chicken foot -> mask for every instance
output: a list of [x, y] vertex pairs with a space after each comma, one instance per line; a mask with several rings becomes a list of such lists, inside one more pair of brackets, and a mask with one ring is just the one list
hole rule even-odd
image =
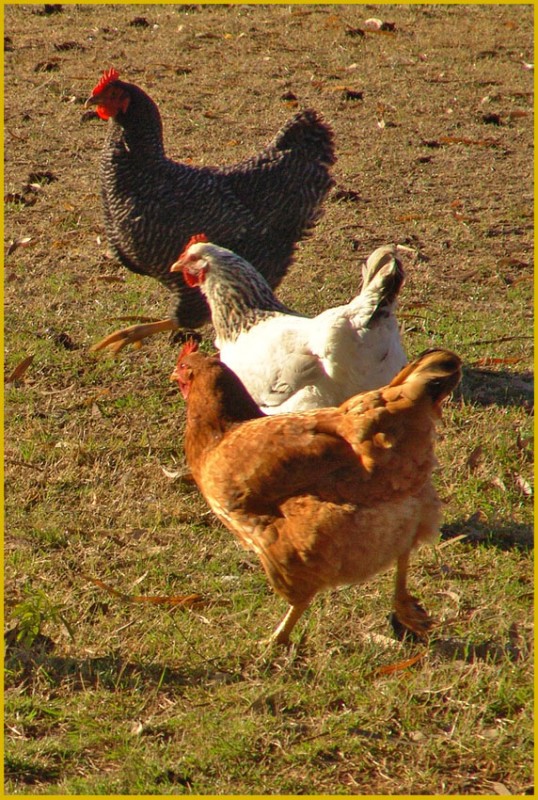
[[105, 349], [109, 349], [113, 354], [117, 354], [126, 346], [130, 344], [136, 344], [148, 337], [161, 332], [177, 330], [179, 326], [171, 318], [159, 321], [135, 325], [114, 332], [106, 337], [101, 341], [90, 348], [90, 352], [95, 352]]
[[409, 552], [399, 557], [397, 564], [396, 585], [394, 599], [394, 610], [398, 621], [407, 629], [423, 638], [431, 629], [435, 625], [434, 621], [426, 612], [416, 599], [407, 591], [407, 576], [410, 554]]

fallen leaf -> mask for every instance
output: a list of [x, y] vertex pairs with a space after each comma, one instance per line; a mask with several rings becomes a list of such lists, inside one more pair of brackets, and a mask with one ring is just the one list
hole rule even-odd
[[491, 740], [498, 738], [499, 734], [499, 730], [496, 728], [490, 727], [482, 730], [477, 736], [482, 739]]
[[347, 202], [358, 202], [360, 199], [360, 195], [358, 191], [350, 189], [341, 188], [334, 190], [330, 197], [334, 200], [341, 200]]
[[48, 170], [38, 170], [30, 173], [28, 177], [28, 182], [31, 183], [47, 184], [58, 180], [58, 178], [52, 171]]
[[365, 33], [363, 29], [354, 27], [348, 27], [345, 32], [347, 36], [354, 37], [364, 37]]
[[55, 50], [60, 52], [74, 50], [83, 51], [87, 48], [75, 41], [66, 41], [61, 43], [54, 43], [53, 45]]
[[370, 31], [378, 31], [383, 30], [383, 25], [385, 24], [381, 19], [377, 18], [368, 18], [364, 23], [364, 29]]
[[395, 219], [399, 222], [406, 222], [411, 221], [420, 220], [424, 217], [418, 214], [406, 214], [404, 215], [400, 215]]
[[33, 206], [36, 202], [36, 197], [27, 194], [19, 193], [8, 193], [4, 195], [4, 203], [19, 203], [26, 206]]
[[409, 731], [408, 735], [411, 740], [415, 742], [419, 742], [423, 741], [427, 738], [425, 734], [420, 731]]
[[529, 262], [516, 257], [507, 256], [500, 259], [498, 263], [500, 267], [506, 267], [510, 266], [518, 268], [525, 268], [529, 266]]
[[504, 784], [500, 782], [493, 781], [487, 783], [497, 795], [510, 795], [512, 794], [509, 790]]
[[448, 539], [437, 545], [437, 549], [443, 549], [452, 545], [458, 542], [468, 538], [468, 534], [461, 534], [459, 535]]
[[359, 91], [347, 88], [343, 92], [342, 96], [345, 101], [363, 101], [363, 91]]
[[490, 482], [491, 485], [496, 488], [503, 492], [506, 492], [506, 486], [504, 482], [500, 477], [496, 476]]
[[516, 441], [516, 446], [519, 451], [525, 451], [528, 447], [532, 445], [534, 438], [530, 437], [522, 438], [520, 433], [518, 430]]
[[371, 642], [378, 648], [382, 648], [394, 650], [402, 650], [402, 643], [394, 638], [372, 632], [365, 634], [363, 638], [367, 642]]
[[133, 18], [129, 23], [129, 26], [136, 27], [142, 27], [146, 28], [150, 26], [150, 24], [146, 18], [144, 17], [139, 17], [141, 16]]
[[[96, 401], [109, 394], [111, 390], [108, 388], [103, 388], [94, 393], [93, 392], [91, 396], [84, 399], [78, 401], [69, 406], [68, 410], [71, 411], [88, 407], [93, 408], [96, 403]], [[58, 447], [69, 446], [71, 445], [65, 444], [60, 444], [55, 445]]]
[[530, 483], [524, 478], [518, 474], [514, 474], [514, 481], [516, 486], [523, 495], [531, 497], [533, 493], [533, 489]]
[[380, 666], [376, 671], [376, 674], [391, 674], [395, 672], [405, 670], [414, 665], [424, 657], [427, 651], [423, 651], [408, 659], [392, 664]]
[[94, 407], [96, 400], [101, 398], [111, 393], [109, 388], [104, 388], [99, 390], [90, 397], [83, 401], [80, 405], [90, 407], [88, 406]]
[[166, 477], [173, 479], [180, 478], [188, 482], [195, 482], [191, 472], [187, 467], [177, 470], [169, 470], [161, 465], [161, 468]]
[[291, 91], [288, 91], [281, 95], [280, 100], [285, 101], [289, 101], [294, 102], [298, 99], [296, 95]]
[[485, 124], [490, 124], [498, 126], [502, 126], [502, 123], [500, 115], [496, 113], [487, 113], [482, 115], [482, 122]]
[[36, 72], [47, 72], [56, 71], [60, 69], [59, 59], [52, 58], [52, 60], [39, 62], [35, 65], [34, 70]]
[[32, 237], [26, 236], [16, 240], [12, 240], [9, 245], [7, 249], [7, 255], [9, 255], [15, 251], [18, 247], [22, 247], [27, 246], [32, 242]]
[[477, 360], [477, 361], [472, 364], [473, 367], [478, 367], [500, 365], [507, 365], [516, 364], [521, 361], [521, 357], [495, 357], [487, 356]]
[[470, 454], [467, 459], [466, 464], [471, 472], [474, 472], [482, 459], [483, 453], [483, 447], [479, 444]]
[[35, 356], [32, 354], [23, 359], [15, 368], [7, 379], [6, 383], [14, 383], [21, 380], [32, 363]]
[[515, 119], [529, 116], [529, 112], [525, 110], [520, 109], [516, 109], [508, 112], [508, 117], [511, 119]]
[[329, 14], [324, 20], [324, 27], [335, 27], [340, 26], [340, 21], [341, 23], [340, 17], [334, 14]]
[[140, 603], [156, 605], [161, 605], [177, 607], [190, 607], [194, 605], [200, 605], [203, 601], [203, 597], [199, 594], [160, 596], [161, 595], [154, 596], [130, 595], [120, 592], [107, 583], [99, 579], [88, 576], [82, 576], [98, 587], [103, 589], [115, 597], [128, 603]]

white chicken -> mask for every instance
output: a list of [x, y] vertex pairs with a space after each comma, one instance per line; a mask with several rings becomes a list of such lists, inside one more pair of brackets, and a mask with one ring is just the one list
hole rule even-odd
[[363, 269], [363, 284], [360, 293], [348, 304], [328, 309], [313, 318], [306, 317], [288, 308], [278, 300], [265, 280], [252, 265], [231, 251], [208, 242], [203, 233], [191, 238], [179, 259], [170, 267], [173, 272], [182, 271], [187, 286], [199, 286], [209, 305], [216, 334], [215, 345], [220, 350], [220, 359], [237, 374], [263, 412], [269, 414], [300, 411], [338, 405], [357, 393], [375, 389], [388, 383], [407, 363], [394, 310], [405, 275], [397, 252], [410, 249], [394, 245], [380, 247], [370, 255]]

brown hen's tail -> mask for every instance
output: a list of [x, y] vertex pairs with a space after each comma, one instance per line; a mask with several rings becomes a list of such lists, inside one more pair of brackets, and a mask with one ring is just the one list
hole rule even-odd
[[461, 381], [461, 359], [451, 351], [443, 349], [430, 349], [425, 351], [416, 359], [405, 367], [391, 382], [383, 394], [390, 394], [391, 387], [405, 387], [405, 395], [409, 400], [418, 401], [423, 395], [428, 395], [437, 407]]

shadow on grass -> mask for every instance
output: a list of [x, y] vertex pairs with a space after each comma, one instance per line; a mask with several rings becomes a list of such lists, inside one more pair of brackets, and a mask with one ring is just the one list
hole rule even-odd
[[533, 391], [534, 378], [533, 373], [529, 371], [518, 373], [503, 371], [497, 371], [481, 368], [474, 368], [464, 367], [463, 376], [459, 393], [468, 401], [479, 405], [488, 406], [492, 405], [521, 407], [532, 413], [534, 396]]
[[524, 551], [533, 550], [534, 544], [533, 526], [512, 522], [502, 525], [492, 525], [479, 521], [475, 515], [464, 521], [443, 525], [441, 529], [441, 540], [447, 540], [461, 536], [465, 536], [465, 542], [472, 544], [483, 544], [505, 550], [518, 549]]
[[55, 641], [42, 634], [38, 634], [30, 646], [17, 641], [17, 628], [13, 628], [5, 634], [6, 651], [5, 664], [5, 684], [18, 685], [32, 681], [35, 675], [40, 671], [53, 683], [69, 682], [71, 689], [75, 691], [97, 688], [112, 690], [141, 689], [172, 687], [204, 686], [236, 682], [242, 680], [241, 674], [227, 671], [209, 663], [197, 668], [172, 667], [158, 663], [148, 664], [126, 660], [117, 655], [81, 659], [54, 655]]

